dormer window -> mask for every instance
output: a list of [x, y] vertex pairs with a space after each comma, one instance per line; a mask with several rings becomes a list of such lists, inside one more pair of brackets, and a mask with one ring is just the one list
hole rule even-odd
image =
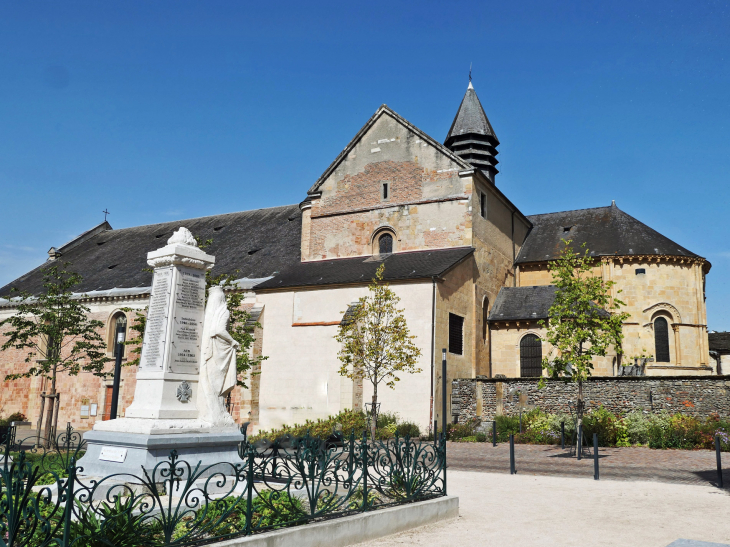
[[570, 232], [572, 228], [572, 226], [565, 226], [567, 227], [563, 227], [563, 232], [566, 233]]

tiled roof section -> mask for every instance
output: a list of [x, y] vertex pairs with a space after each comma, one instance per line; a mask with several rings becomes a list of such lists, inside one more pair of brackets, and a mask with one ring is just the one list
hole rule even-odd
[[337, 284], [367, 283], [371, 281], [381, 263], [385, 263], [384, 280], [388, 281], [429, 278], [442, 275], [452, 267], [473, 253], [473, 247], [459, 247], [447, 249], [395, 253], [387, 256], [382, 260], [375, 260], [371, 257], [359, 257], [296, 263], [269, 280], [257, 286], [255, 290], [275, 289], [305, 286], [317, 286]]
[[545, 286], [507, 287], [501, 288], [489, 314], [488, 321], [524, 320], [531, 319], [546, 319], [550, 308], [555, 298], [556, 287], [551, 285]]
[[[81, 285], [75, 288], [75, 292], [82, 292], [115, 288], [147, 287], [151, 285], [152, 275], [146, 262], [147, 253], [164, 246], [175, 229], [184, 226], [203, 240], [213, 239], [213, 243], [204, 250], [217, 258], [213, 274], [230, 273], [242, 278], [266, 278], [301, 260], [301, 213], [297, 204], [136, 227], [124, 229], [102, 231], [64, 252], [58, 262], [71, 262], [70, 269], [80, 274], [83, 279]], [[0, 289], [0, 296], [8, 295], [11, 287], [37, 294], [42, 288], [42, 275], [40, 266]]]
[[[554, 301], [557, 289], [553, 284], [544, 286], [506, 287], [501, 288], [488, 317], [488, 321], [504, 321], [545, 319], [549, 317], [549, 310]], [[608, 312], [594, 305], [593, 306], [598, 316], [609, 316]]]
[[721, 354], [730, 354], [730, 332], [714, 332], [708, 333], [709, 341], [709, 351], [715, 351]]
[[572, 244], [576, 250], [585, 242], [590, 253], [595, 256], [624, 255], [663, 255], [699, 258], [697, 255], [669, 239], [621, 210], [615, 204], [611, 206], [527, 216], [533, 226], [516, 259], [516, 264], [551, 260], [557, 258], [563, 246], [562, 239], [572, 240]]
[[449, 139], [459, 135], [474, 134], [488, 136], [497, 140], [496, 135], [488, 119], [476, 93], [473, 87], [470, 83], [461, 103], [454, 120], [445, 140], [448, 144]]

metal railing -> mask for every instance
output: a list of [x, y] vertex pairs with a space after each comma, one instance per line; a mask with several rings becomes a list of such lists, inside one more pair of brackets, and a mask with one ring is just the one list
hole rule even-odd
[[86, 449], [80, 434], [69, 427], [45, 446], [26, 447], [12, 435], [5, 435], [0, 478], [0, 547], [95, 547], [180, 546], [197, 545], [402, 504], [446, 495], [446, 444], [443, 436], [432, 442], [396, 437], [386, 441], [371, 441], [366, 437], [322, 441], [309, 435], [299, 438], [288, 437], [251, 443], [244, 439], [239, 446], [240, 461], [205, 466], [180, 459], [176, 452], [150, 470], [141, 467], [139, 475], [117, 474], [100, 478], [86, 477], [76, 462]]

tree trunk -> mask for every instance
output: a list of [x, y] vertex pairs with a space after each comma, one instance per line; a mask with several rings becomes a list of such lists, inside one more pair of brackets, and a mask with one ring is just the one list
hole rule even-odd
[[48, 399], [48, 406], [46, 412], [46, 421], [44, 433], [45, 441], [44, 445], [47, 447], [52, 443], [53, 437], [53, 429], [54, 407], [56, 403], [56, 379], [57, 367], [54, 365], [53, 369], [50, 393], [47, 397]]
[[577, 413], [577, 427], [576, 431], [577, 443], [577, 451], [582, 451], [582, 429], [583, 407], [584, 409], [583, 400], [583, 384], [582, 380], [578, 380], [578, 393], [576, 413]]
[[371, 440], [375, 441], [375, 437], [377, 426], [377, 386], [375, 386], [373, 395], [372, 399], [371, 416]]

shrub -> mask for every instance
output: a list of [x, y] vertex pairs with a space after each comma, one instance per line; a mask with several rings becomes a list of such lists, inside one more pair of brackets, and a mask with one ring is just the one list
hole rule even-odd
[[487, 435], [484, 433], [478, 432], [480, 433], [476, 433], [475, 438], [476, 442], [486, 442], [487, 440]]
[[591, 446], [593, 434], [597, 432], [599, 446], [616, 446], [617, 429], [616, 425], [617, 419], [615, 415], [601, 406], [597, 409], [586, 413], [583, 418], [583, 432], [589, 445]]
[[420, 437], [421, 433], [420, 429], [418, 425], [412, 422], [403, 422], [397, 425], [397, 432], [399, 436], [403, 437], [408, 436], [413, 439], [416, 439]]
[[302, 424], [286, 425], [278, 429], [274, 429], [267, 431], [261, 431], [249, 439], [255, 441], [262, 438], [275, 439], [285, 434], [290, 434], [297, 437], [303, 436], [308, 432], [313, 437], [323, 439], [327, 439], [338, 426], [342, 426], [342, 433], [347, 439], [353, 431], [356, 437], [361, 437], [367, 426], [367, 419], [364, 412], [345, 409], [336, 415], [330, 416], [325, 419], [319, 419], [315, 421], [308, 420]]
[[8, 423], [17, 422], [24, 422], [28, 421], [26, 415], [20, 412], [18, 412], [11, 414], [7, 419]]

